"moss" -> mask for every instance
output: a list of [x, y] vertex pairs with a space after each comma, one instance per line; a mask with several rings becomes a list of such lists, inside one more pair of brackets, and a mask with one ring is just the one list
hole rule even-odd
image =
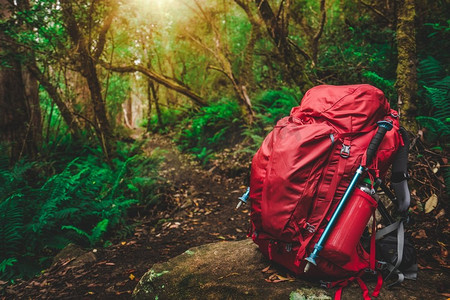
[[400, 5], [398, 14], [397, 37], [398, 62], [397, 69], [397, 78], [396, 85], [398, 92], [399, 100], [398, 107], [402, 120], [402, 124], [409, 130], [415, 132], [416, 130], [415, 122], [413, 117], [417, 108], [416, 103], [417, 81], [416, 58], [416, 50], [415, 27], [414, 23], [415, 15], [415, 9], [414, 0], [404, 0]]
[[303, 288], [305, 289], [297, 289], [296, 291], [292, 291], [290, 294], [289, 299], [292, 300], [330, 300], [333, 298], [328, 295], [325, 294], [320, 291], [311, 289]]

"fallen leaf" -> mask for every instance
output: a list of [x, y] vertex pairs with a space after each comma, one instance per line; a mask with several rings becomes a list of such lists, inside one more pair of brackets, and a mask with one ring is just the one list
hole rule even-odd
[[435, 167], [434, 167], [432, 171], [434, 171], [432, 172], [436, 174], [439, 170], [440, 166], [440, 165], [438, 162]]
[[412, 234], [414, 238], [419, 239], [424, 239], [428, 238], [428, 237], [425, 230], [423, 229], [421, 229], [416, 232], [415, 232]]
[[436, 213], [435, 219], [439, 219], [444, 216], [445, 216], [445, 210], [443, 209], [441, 209], [437, 215]]
[[446, 247], [447, 245], [439, 241], [438, 242], [438, 243], [441, 248], [441, 256], [445, 258], [449, 257], [448, 256], [448, 251]]
[[425, 265], [426, 266], [419, 264], [418, 263], [418, 268], [422, 270], [432, 270], [433, 268], [431, 266]]
[[278, 274], [273, 274], [267, 279], [265, 279], [265, 281], [273, 283], [275, 283], [287, 281], [295, 281], [295, 278], [294, 278], [290, 276], [285, 277]]
[[134, 274], [130, 274], [129, 277], [130, 280], [134, 280], [136, 277], [135, 278]]
[[233, 273], [231, 273], [229, 274], [218, 278], [219, 280], [233, 276], [239, 276], [240, 274], [235, 272]]
[[436, 194], [433, 194], [427, 201], [425, 204], [425, 213], [429, 213], [435, 209], [438, 203], [438, 198]]
[[450, 268], [450, 264], [449, 266], [448, 263], [441, 257], [437, 254], [433, 254], [433, 258], [437, 261], [438, 261], [440, 265], [446, 268]]
[[262, 273], [265, 273], [269, 271], [270, 269], [270, 265], [268, 266], [262, 270]]

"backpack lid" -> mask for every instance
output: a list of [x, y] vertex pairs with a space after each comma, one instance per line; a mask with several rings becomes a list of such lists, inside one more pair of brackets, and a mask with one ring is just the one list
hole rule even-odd
[[315, 119], [318, 121], [327, 121], [333, 125], [336, 129], [342, 132], [358, 132], [375, 125], [377, 121], [384, 119], [384, 117], [390, 114], [390, 106], [382, 91], [375, 87], [368, 84], [361, 84], [357, 85], [346, 85], [342, 86], [324, 85], [317, 86], [312, 88], [306, 92], [299, 107], [294, 107], [291, 111], [291, 115], [298, 118], [307, 117]]

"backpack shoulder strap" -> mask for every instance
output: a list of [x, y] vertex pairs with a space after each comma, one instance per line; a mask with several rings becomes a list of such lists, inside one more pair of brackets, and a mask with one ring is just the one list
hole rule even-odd
[[400, 127], [399, 132], [401, 135], [403, 142], [395, 156], [392, 166], [391, 185], [394, 191], [397, 200], [396, 204], [398, 208], [398, 211], [403, 213], [407, 211], [410, 205], [410, 194], [408, 185], [407, 180], [409, 177], [407, 168], [408, 158], [408, 154], [410, 143], [408, 135], [406, 130], [402, 127]]

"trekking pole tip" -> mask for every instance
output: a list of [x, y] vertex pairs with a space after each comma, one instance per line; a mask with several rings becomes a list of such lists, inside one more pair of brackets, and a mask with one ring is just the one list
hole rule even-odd
[[238, 198], [240, 200], [235, 209], [239, 209], [240, 206], [244, 203], [246, 204], [248, 200], [250, 191], [250, 190], [249, 186], [246, 191], [242, 196]]
[[309, 261], [305, 266], [304, 271], [304, 273], [307, 273], [309, 271], [311, 264]]

